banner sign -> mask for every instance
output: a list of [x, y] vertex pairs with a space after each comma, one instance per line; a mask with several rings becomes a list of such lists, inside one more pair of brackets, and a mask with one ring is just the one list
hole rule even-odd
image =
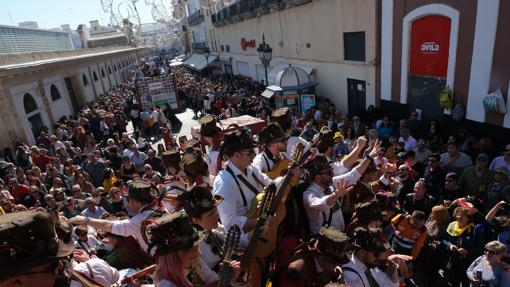
[[416, 20], [412, 23], [411, 32], [410, 71], [411, 75], [427, 76], [431, 77], [446, 78], [448, 66], [449, 48], [450, 41], [451, 19], [447, 17], [435, 15], [431, 15]]
[[173, 110], [178, 108], [176, 93], [174, 91], [174, 87], [171, 75], [161, 75], [154, 77], [145, 77], [145, 78], [136, 80], [136, 85], [139, 97], [141, 98], [142, 107], [147, 108], [159, 107], [163, 105], [169, 105]]

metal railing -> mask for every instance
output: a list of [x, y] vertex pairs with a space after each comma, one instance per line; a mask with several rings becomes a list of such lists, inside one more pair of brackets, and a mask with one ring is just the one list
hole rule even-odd
[[284, 9], [287, 4], [292, 5], [296, 3], [301, 4], [312, 0], [240, 0], [211, 15], [212, 24], [216, 27], [222, 26], [236, 21], [240, 21], [243, 19], [248, 19], [260, 15], [266, 14], [271, 11]]
[[207, 43], [205, 42], [193, 42], [192, 45], [192, 49], [195, 51], [202, 51], [207, 47]]
[[198, 10], [192, 14], [187, 18], [188, 22], [189, 25], [192, 26], [201, 23], [203, 20], [204, 22], [204, 15], [201, 9]]

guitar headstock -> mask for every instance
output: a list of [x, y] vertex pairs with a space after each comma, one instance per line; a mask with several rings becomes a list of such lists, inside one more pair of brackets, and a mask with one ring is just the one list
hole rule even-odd
[[300, 142], [298, 142], [294, 147], [292, 153], [293, 159], [295, 162], [299, 162], [301, 159], [303, 155], [304, 151], [304, 144]]
[[233, 225], [229, 228], [221, 253], [221, 258], [222, 256], [224, 261], [231, 261], [233, 252], [237, 249], [237, 247], [239, 244], [241, 234], [241, 230], [239, 226], [237, 225]]
[[259, 210], [261, 211], [261, 217], [265, 217], [269, 216], [270, 210], [277, 191], [275, 184], [273, 183], [266, 188], [265, 193], [263, 199], [260, 204]]

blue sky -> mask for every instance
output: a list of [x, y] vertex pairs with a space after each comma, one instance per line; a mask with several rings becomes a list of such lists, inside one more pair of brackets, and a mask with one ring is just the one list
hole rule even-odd
[[[103, 12], [100, 0], [10, 0], [0, 0], [0, 24], [17, 26], [18, 22], [31, 21], [37, 21], [40, 28], [56, 28], [63, 24], [70, 24], [72, 29], [76, 29], [79, 24], [87, 24], [89, 27], [89, 21], [98, 19], [101, 25], [106, 25], [109, 23], [110, 15]], [[149, 23], [153, 22], [151, 14], [151, 7], [146, 5], [144, 1], [141, 0], [136, 4], [142, 23]], [[114, 0], [114, 5], [117, 6], [124, 1]], [[171, 3], [169, 1], [164, 3]]]

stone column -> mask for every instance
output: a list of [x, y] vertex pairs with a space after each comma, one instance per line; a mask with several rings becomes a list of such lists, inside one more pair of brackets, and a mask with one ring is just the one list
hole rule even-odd
[[[53, 133], [53, 124], [56, 122], [53, 114], [50, 107], [48, 98], [45, 91], [43, 82], [40, 78], [38, 81], [37, 79], [37, 88], [40, 96], [41, 96], [43, 103], [43, 107], [41, 107], [41, 112], [46, 112], [47, 115], [50, 122], [50, 126], [48, 127], [49, 131]], [[63, 93], [59, 91], [61, 94], [61, 96], [66, 95], [68, 95], [68, 93], [63, 94]]]

